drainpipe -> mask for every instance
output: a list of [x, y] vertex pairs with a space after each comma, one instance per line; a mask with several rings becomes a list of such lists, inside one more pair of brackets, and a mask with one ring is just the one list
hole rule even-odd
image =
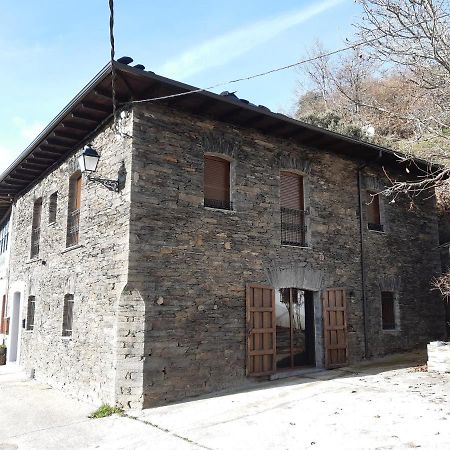
[[[364, 226], [362, 213], [363, 209], [362, 180], [361, 171], [369, 164], [365, 163], [357, 167], [357, 184], [358, 192], [359, 208], [360, 246], [360, 254], [361, 276], [362, 293], [363, 313], [363, 323], [364, 345], [364, 358], [367, 359], [369, 352], [368, 353], [367, 319], [367, 303], [366, 288], [365, 265], [365, 256], [364, 233]], [[380, 160], [382, 156], [382, 151], [380, 150], [378, 155], [374, 162]]]

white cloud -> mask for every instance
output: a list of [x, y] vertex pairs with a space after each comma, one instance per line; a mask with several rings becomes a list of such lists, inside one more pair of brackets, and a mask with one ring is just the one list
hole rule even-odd
[[178, 56], [168, 61], [157, 71], [166, 76], [179, 79], [184, 79], [210, 68], [221, 66], [262, 44], [269, 41], [279, 34], [310, 19], [315, 16], [347, 0], [324, 0], [302, 9], [253, 23], [217, 37], [190, 49]]

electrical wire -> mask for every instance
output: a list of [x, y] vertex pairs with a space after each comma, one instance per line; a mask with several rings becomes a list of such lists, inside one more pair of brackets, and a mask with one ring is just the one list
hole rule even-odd
[[110, 15], [109, 26], [110, 48], [111, 70], [111, 79], [112, 99], [113, 115], [114, 127], [116, 127], [117, 106], [116, 93], [116, 76], [117, 76], [114, 63], [115, 51], [114, 26], [114, 0], [109, 0], [109, 5]]
[[[386, 32], [379, 36], [371, 39], [350, 44], [347, 46], [312, 57], [301, 60], [294, 63], [279, 67], [262, 72], [215, 84], [205, 88], [200, 88], [180, 93], [163, 96], [131, 101], [128, 104], [142, 103], [151, 102], [184, 96], [196, 93], [204, 92], [221, 87], [240, 82], [250, 80], [293, 68], [304, 64], [335, 55], [339, 53], [353, 49], [382, 39], [389, 34]], [[400, 32], [412, 26], [416, 26], [427, 22], [427, 20], [423, 20], [392, 31], [396, 33]], [[437, 18], [439, 20], [450, 16], [450, 12]]]

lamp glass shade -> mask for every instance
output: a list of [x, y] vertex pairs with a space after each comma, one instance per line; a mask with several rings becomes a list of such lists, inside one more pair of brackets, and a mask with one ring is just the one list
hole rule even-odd
[[88, 146], [86, 146], [83, 152], [78, 159], [79, 163], [79, 167], [81, 172], [95, 172], [97, 168], [98, 163], [100, 156], [95, 150]]

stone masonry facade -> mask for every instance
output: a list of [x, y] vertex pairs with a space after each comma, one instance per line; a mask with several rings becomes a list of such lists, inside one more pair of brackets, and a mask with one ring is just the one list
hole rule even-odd
[[[246, 383], [246, 321], [245, 294], [246, 284], [263, 284], [278, 288], [295, 287], [316, 292], [335, 286], [347, 290], [347, 329], [350, 361], [408, 349], [442, 337], [444, 332], [443, 305], [436, 292], [430, 291], [430, 281], [439, 271], [438, 237], [434, 198], [417, 199], [413, 209], [407, 199], [382, 199], [381, 210], [386, 232], [367, 231], [366, 210], [363, 206], [363, 236], [365, 255], [367, 351], [365, 355], [357, 171], [364, 161], [297, 144], [294, 140], [281, 139], [153, 104], [135, 106], [123, 121], [127, 134], [117, 135], [107, 126], [91, 142], [101, 155], [99, 171], [103, 177], [114, 178], [123, 167], [126, 173], [124, 186], [118, 194], [83, 179], [80, 247], [65, 250], [68, 178], [74, 171], [78, 151], [20, 198], [15, 205], [11, 262], [12, 285], [21, 286], [25, 301], [30, 294], [36, 297], [35, 330], [22, 332], [21, 363], [35, 371], [37, 377], [82, 398], [119, 404], [124, 407], [150, 407]], [[280, 170], [292, 170], [304, 174], [308, 232], [306, 248], [281, 246]], [[205, 154], [222, 156], [231, 161], [231, 186], [232, 212], [203, 207], [203, 163]], [[44, 201], [40, 258], [29, 261], [33, 199], [43, 197]], [[380, 290], [395, 292], [398, 326], [393, 330], [382, 330]], [[65, 294], [74, 294], [74, 333], [72, 339], [61, 338], [62, 302]], [[364, 192], [386, 184], [382, 168], [373, 163], [361, 169]], [[59, 191], [57, 225], [46, 227], [46, 201], [53, 191]], [[26, 317], [26, 300], [22, 312]]]

